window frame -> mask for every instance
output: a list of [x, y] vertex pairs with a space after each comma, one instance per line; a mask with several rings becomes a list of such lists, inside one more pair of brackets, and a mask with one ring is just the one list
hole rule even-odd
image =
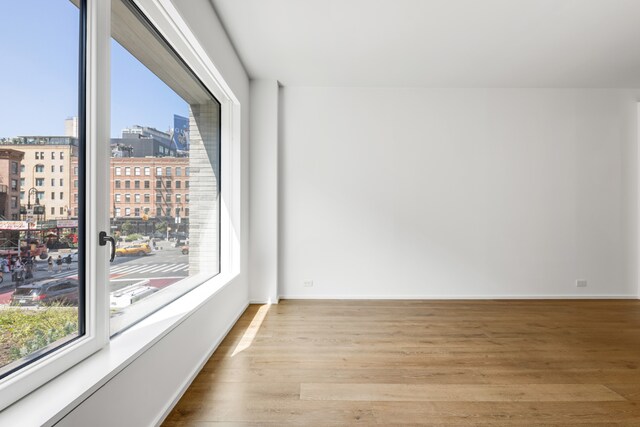
[[[80, 258], [85, 260], [79, 273], [85, 277], [87, 287], [85, 299], [87, 304], [86, 335], [48, 357], [44, 366], [30, 366], [30, 372], [22, 371], [10, 381], [0, 382], [0, 408], [16, 402], [0, 414], [2, 422], [39, 425], [56, 423], [79, 403], [120, 372], [131, 361], [156, 343], [204, 303], [215, 296], [240, 274], [242, 229], [241, 224], [241, 104], [171, 0], [133, 0], [145, 16], [220, 103], [220, 231], [219, 235], [220, 273], [109, 341], [109, 311], [108, 290], [98, 280], [107, 277], [109, 270], [108, 260], [109, 246], [98, 246], [98, 230], [108, 229], [111, 203], [108, 199], [110, 170], [104, 159], [110, 158], [109, 145], [95, 142], [109, 140], [110, 132], [109, 80], [110, 68], [110, 0], [78, 0], [84, 4], [81, 29], [85, 34], [82, 76], [85, 82], [85, 102], [79, 105], [79, 112], [87, 118], [80, 123], [79, 134], [86, 137], [84, 151], [86, 175], [80, 182], [82, 189], [91, 189], [78, 205], [85, 208], [85, 216], [78, 221], [84, 228], [81, 239], [85, 244], [85, 251]], [[186, 167], [185, 176], [191, 175]], [[35, 373], [31, 379], [25, 377]]]
[[108, 305], [108, 293], [96, 285], [98, 276], [106, 273], [97, 268], [97, 256], [98, 248], [95, 229], [96, 223], [97, 198], [95, 192], [85, 197], [86, 188], [96, 188], [98, 183], [96, 179], [96, 141], [104, 140], [104, 135], [108, 135], [108, 120], [104, 120], [104, 99], [98, 94], [108, 87], [108, 73], [104, 61], [110, 58], [105, 58], [104, 43], [98, 43], [101, 34], [110, 28], [110, 3], [93, 0], [79, 0], [78, 99], [79, 135], [85, 142], [79, 144], [79, 164], [81, 177], [83, 167], [85, 173], [79, 190], [80, 200], [78, 205], [84, 208], [84, 214], [79, 219], [79, 243], [85, 251], [79, 251], [78, 276], [82, 278], [85, 286], [80, 286], [80, 298], [85, 303], [78, 306], [79, 324], [78, 336], [46, 351], [39, 357], [11, 372], [0, 380], [0, 409], [3, 409], [77, 364], [108, 344], [108, 315], [100, 315]]

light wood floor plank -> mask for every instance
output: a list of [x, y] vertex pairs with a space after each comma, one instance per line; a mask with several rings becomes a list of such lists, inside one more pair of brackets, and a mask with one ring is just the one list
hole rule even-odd
[[562, 402], [585, 401], [591, 402], [624, 401], [623, 397], [603, 385], [595, 384], [542, 384], [502, 385], [448, 384], [372, 384], [302, 383], [300, 393], [300, 400], [367, 401], [387, 401], [391, 402], [412, 401], [506, 402]]
[[605, 300], [501, 301], [285, 301], [261, 310], [262, 306], [250, 305], [163, 424], [168, 427], [229, 426], [342, 426], [349, 425], [535, 426], [640, 426], [640, 300]]

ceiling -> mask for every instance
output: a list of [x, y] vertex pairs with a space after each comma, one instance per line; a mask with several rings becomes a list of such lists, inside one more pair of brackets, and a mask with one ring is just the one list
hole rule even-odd
[[283, 85], [332, 86], [514, 87], [640, 87], [640, 0], [211, 0], [251, 78], [278, 79]]

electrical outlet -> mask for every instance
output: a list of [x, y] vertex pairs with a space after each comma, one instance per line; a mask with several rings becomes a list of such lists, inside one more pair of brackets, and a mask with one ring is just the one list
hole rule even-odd
[[587, 287], [587, 280], [582, 279], [580, 280], [576, 280], [576, 287]]
[[303, 287], [313, 287], [314, 285], [314, 284], [313, 280], [307, 280], [303, 282]]

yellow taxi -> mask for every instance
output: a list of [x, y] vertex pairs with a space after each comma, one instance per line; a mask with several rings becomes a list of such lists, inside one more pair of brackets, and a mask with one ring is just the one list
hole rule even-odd
[[116, 256], [134, 256], [132, 255], [143, 256], [149, 254], [152, 250], [148, 243], [137, 244], [131, 245], [127, 247], [121, 248], [116, 248]]

